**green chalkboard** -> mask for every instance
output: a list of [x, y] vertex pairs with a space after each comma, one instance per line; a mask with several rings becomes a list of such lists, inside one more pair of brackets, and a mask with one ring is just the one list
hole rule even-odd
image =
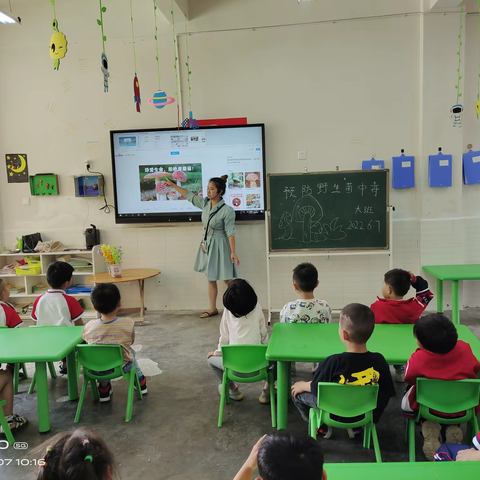
[[268, 190], [270, 233], [270, 251], [278, 251], [322, 249], [388, 249], [389, 230], [388, 211], [388, 170], [367, 170], [363, 171], [330, 172], [299, 174], [268, 174]]

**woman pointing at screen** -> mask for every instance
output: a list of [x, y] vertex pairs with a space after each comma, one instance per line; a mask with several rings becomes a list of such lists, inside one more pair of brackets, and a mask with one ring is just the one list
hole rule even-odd
[[228, 285], [232, 279], [237, 277], [237, 267], [241, 262], [236, 254], [235, 235], [235, 212], [232, 207], [226, 205], [222, 197], [225, 193], [227, 176], [210, 178], [207, 188], [207, 198], [197, 196], [183, 188], [167, 178], [166, 182], [195, 206], [202, 209], [202, 219], [204, 231], [194, 266], [194, 271], [207, 274], [208, 290], [210, 305], [208, 310], [201, 314], [200, 318], [207, 318], [218, 314], [216, 303], [218, 292], [217, 281], [222, 280]]

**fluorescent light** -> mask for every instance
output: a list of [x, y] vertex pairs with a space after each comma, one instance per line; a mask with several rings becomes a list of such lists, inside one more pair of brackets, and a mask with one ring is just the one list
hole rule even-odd
[[7, 24], [12, 24], [19, 23], [18, 20], [11, 16], [7, 14], [0, 10], [0, 23]]

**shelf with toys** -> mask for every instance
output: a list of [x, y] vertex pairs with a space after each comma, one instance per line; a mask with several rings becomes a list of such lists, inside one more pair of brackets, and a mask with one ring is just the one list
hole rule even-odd
[[[46, 273], [49, 265], [56, 261], [67, 261], [75, 269], [72, 285], [85, 285], [87, 277], [93, 274], [105, 272], [106, 268], [103, 258], [96, 253], [100, 247], [96, 246], [91, 250], [78, 250], [70, 249], [59, 251], [44, 253], [27, 254], [22, 252], [16, 253], [0, 253], [0, 278], [6, 282], [11, 290], [11, 302], [17, 309], [22, 319], [30, 318], [31, 308], [35, 299], [43, 294], [48, 288], [46, 280]], [[92, 306], [88, 292], [70, 294], [80, 301], [85, 311], [84, 318], [95, 318], [96, 314]], [[23, 260], [28, 264], [23, 266], [22, 274], [15, 273], [20, 271], [17, 264]]]

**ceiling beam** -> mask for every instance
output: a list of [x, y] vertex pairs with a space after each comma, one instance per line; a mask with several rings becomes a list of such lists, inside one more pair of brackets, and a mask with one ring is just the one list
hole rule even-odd
[[460, 6], [463, 1], [464, 0], [430, 0], [430, 8], [431, 10], [435, 10], [449, 8], [455, 8]]
[[[186, 16], [188, 20], [189, 18], [188, 0], [173, 0], [174, 12], [175, 16], [179, 16], [181, 18], [184, 16]], [[168, 21], [171, 22], [171, 14], [172, 0], [154, 0], [158, 8], [163, 14]]]

